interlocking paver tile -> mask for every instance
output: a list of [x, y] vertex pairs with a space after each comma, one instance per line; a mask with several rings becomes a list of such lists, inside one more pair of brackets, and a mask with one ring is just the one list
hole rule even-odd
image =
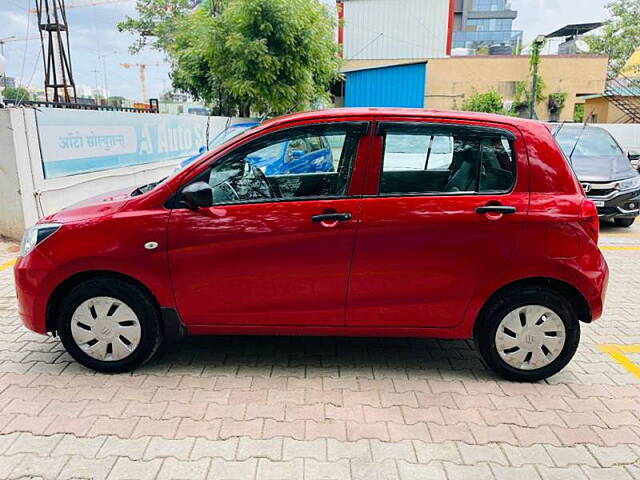
[[380, 480], [400, 480], [399, 474], [395, 462], [391, 460], [387, 460], [383, 462], [371, 462], [361, 459], [352, 459], [350, 463], [351, 465], [351, 476], [352, 480], [369, 480], [373, 479]]
[[174, 457], [179, 460], [188, 460], [195, 442], [193, 438], [178, 440], [174, 440], [154, 437], [150, 439], [143, 456], [145, 460], [163, 457]]
[[117, 458], [113, 457], [105, 458], [101, 459], [78, 456], [71, 456], [59, 475], [59, 480], [85, 479], [98, 480], [102, 480], [106, 479], [116, 462]]
[[355, 441], [346, 442], [333, 439], [327, 439], [328, 457], [328, 461], [335, 461], [341, 459], [352, 459], [357, 458], [369, 461], [373, 460], [370, 441], [366, 439]]
[[65, 456], [59, 457], [52, 457], [40, 456], [36, 454], [26, 454], [15, 466], [12, 470], [8, 478], [42, 478], [47, 479], [52, 478], [56, 478], [70, 458]]
[[258, 461], [257, 459], [250, 459], [243, 461], [235, 461], [225, 460], [213, 457], [207, 478], [211, 480], [252, 480], [256, 478], [257, 465]]
[[57, 456], [66, 455], [72, 455], [81, 456], [87, 458], [94, 458], [106, 440], [105, 436], [90, 438], [78, 437], [74, 435], [64, 435], [61, 440], [54, 449], [52, 454]]
[[210, 467], [211, 459], [203, 459], [196, 461], [184, 461], [173, 458], [168, 458], [163, 461], [162, 466], [157, 476], [157, 480], [204, 480], [207, 476]]
[[130, 480], [134, 479], [138, 480], [155, 479], [159, 470], [161, 469], [162, 460], [158, 459], [147, 461], [133, 461], [128, 458], [120, 457], [117, 461], [107, 478], [110, 480]]

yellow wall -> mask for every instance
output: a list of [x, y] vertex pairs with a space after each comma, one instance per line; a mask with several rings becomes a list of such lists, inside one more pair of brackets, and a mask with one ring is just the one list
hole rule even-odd
[[590, 98], [585, 100], [585, 119], [593, 123], [623, 123], [629, 120], [629, 117], [606, 98], [602, 97]]
[[[425, 94], [425, 107], [440, 109], [460, 109], [465, 98], [476, 92], [484, 92], [494, 88], [502, 95], [505, 101], [514, 99], [515, 83], [529, 79], [529, 56], [469, 56], [437, 59], [430, 59], [427, 66], [427, 82]], [[565, 56], [561, 55], [541, 56], [540, 72], [545, 84], [544, 94], [565, 91], [568, 95], [559, 120], [572, 120], [575, 104], [583, 102], [576, 95], [599, 94], [604, 90], [608, 60], [606, 56], [586, 55]], [[536, 111], [540, 120], [550, 120], [546, 100], [537, 104]]]

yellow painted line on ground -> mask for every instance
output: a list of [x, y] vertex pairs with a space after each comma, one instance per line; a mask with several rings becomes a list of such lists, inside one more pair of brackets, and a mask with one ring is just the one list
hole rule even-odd
[[599, 346], [603, 352], [607, 353], [623, 367], [629, 372], [638, 378], [640, 378], [640, 366], [630, 360], [626, 354], [635, 354], [640, 353], [640, 345], [626, 345], [607, 344]]
[[0, 271], [2, 271], [11, 267], [16, 264], [17, 259], [12, 259], [0, 265]]
[[611, 250], [626, 251], [635, 251], [640, 250], [640, 246], [620, 246], [607, 245], [598, 247], [602, 250]]

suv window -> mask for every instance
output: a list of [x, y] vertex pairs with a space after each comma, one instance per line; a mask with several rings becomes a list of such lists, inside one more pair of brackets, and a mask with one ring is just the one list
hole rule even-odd
[[515, 161], [512, 144], [514, 138], [511, 133], [491, 128], [427, 124], [382, 124], [379, 131], [384, 137], [384, 152], [380, 188], [380, 195], [419, 194], [454, 194], [459, 192], [478, 193], [508, 192], [515, 182]]
[[289, 129], [265, 136], [237, 149], [216, 163], [196, 181], [206, 181], [212, 189], [214, 204], [241, 203], [295, 199], [337, 198], [346, 196], [351, 172], [360, 136], [366, 124], [358, 123], [343, 124], [327, 124]]

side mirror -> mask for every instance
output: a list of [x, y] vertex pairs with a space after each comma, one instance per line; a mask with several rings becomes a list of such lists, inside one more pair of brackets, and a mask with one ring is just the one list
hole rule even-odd
[[203, 207], [209, 207], [213, 205], [213, 192], [209, 184], [203, 181], [199, 181], [186, 186], [181, 191], [184, 201], [189, 208], [196, 209]]
[[200, 155], [206, 151], [206, 145], [205, 147], [204, 145], [200, 147], [198, 151]]
[[629, 160], [634, 168], [639, 169], [640, 169], [640, 151], [636, 150], [630, 150], [627, 155]]

